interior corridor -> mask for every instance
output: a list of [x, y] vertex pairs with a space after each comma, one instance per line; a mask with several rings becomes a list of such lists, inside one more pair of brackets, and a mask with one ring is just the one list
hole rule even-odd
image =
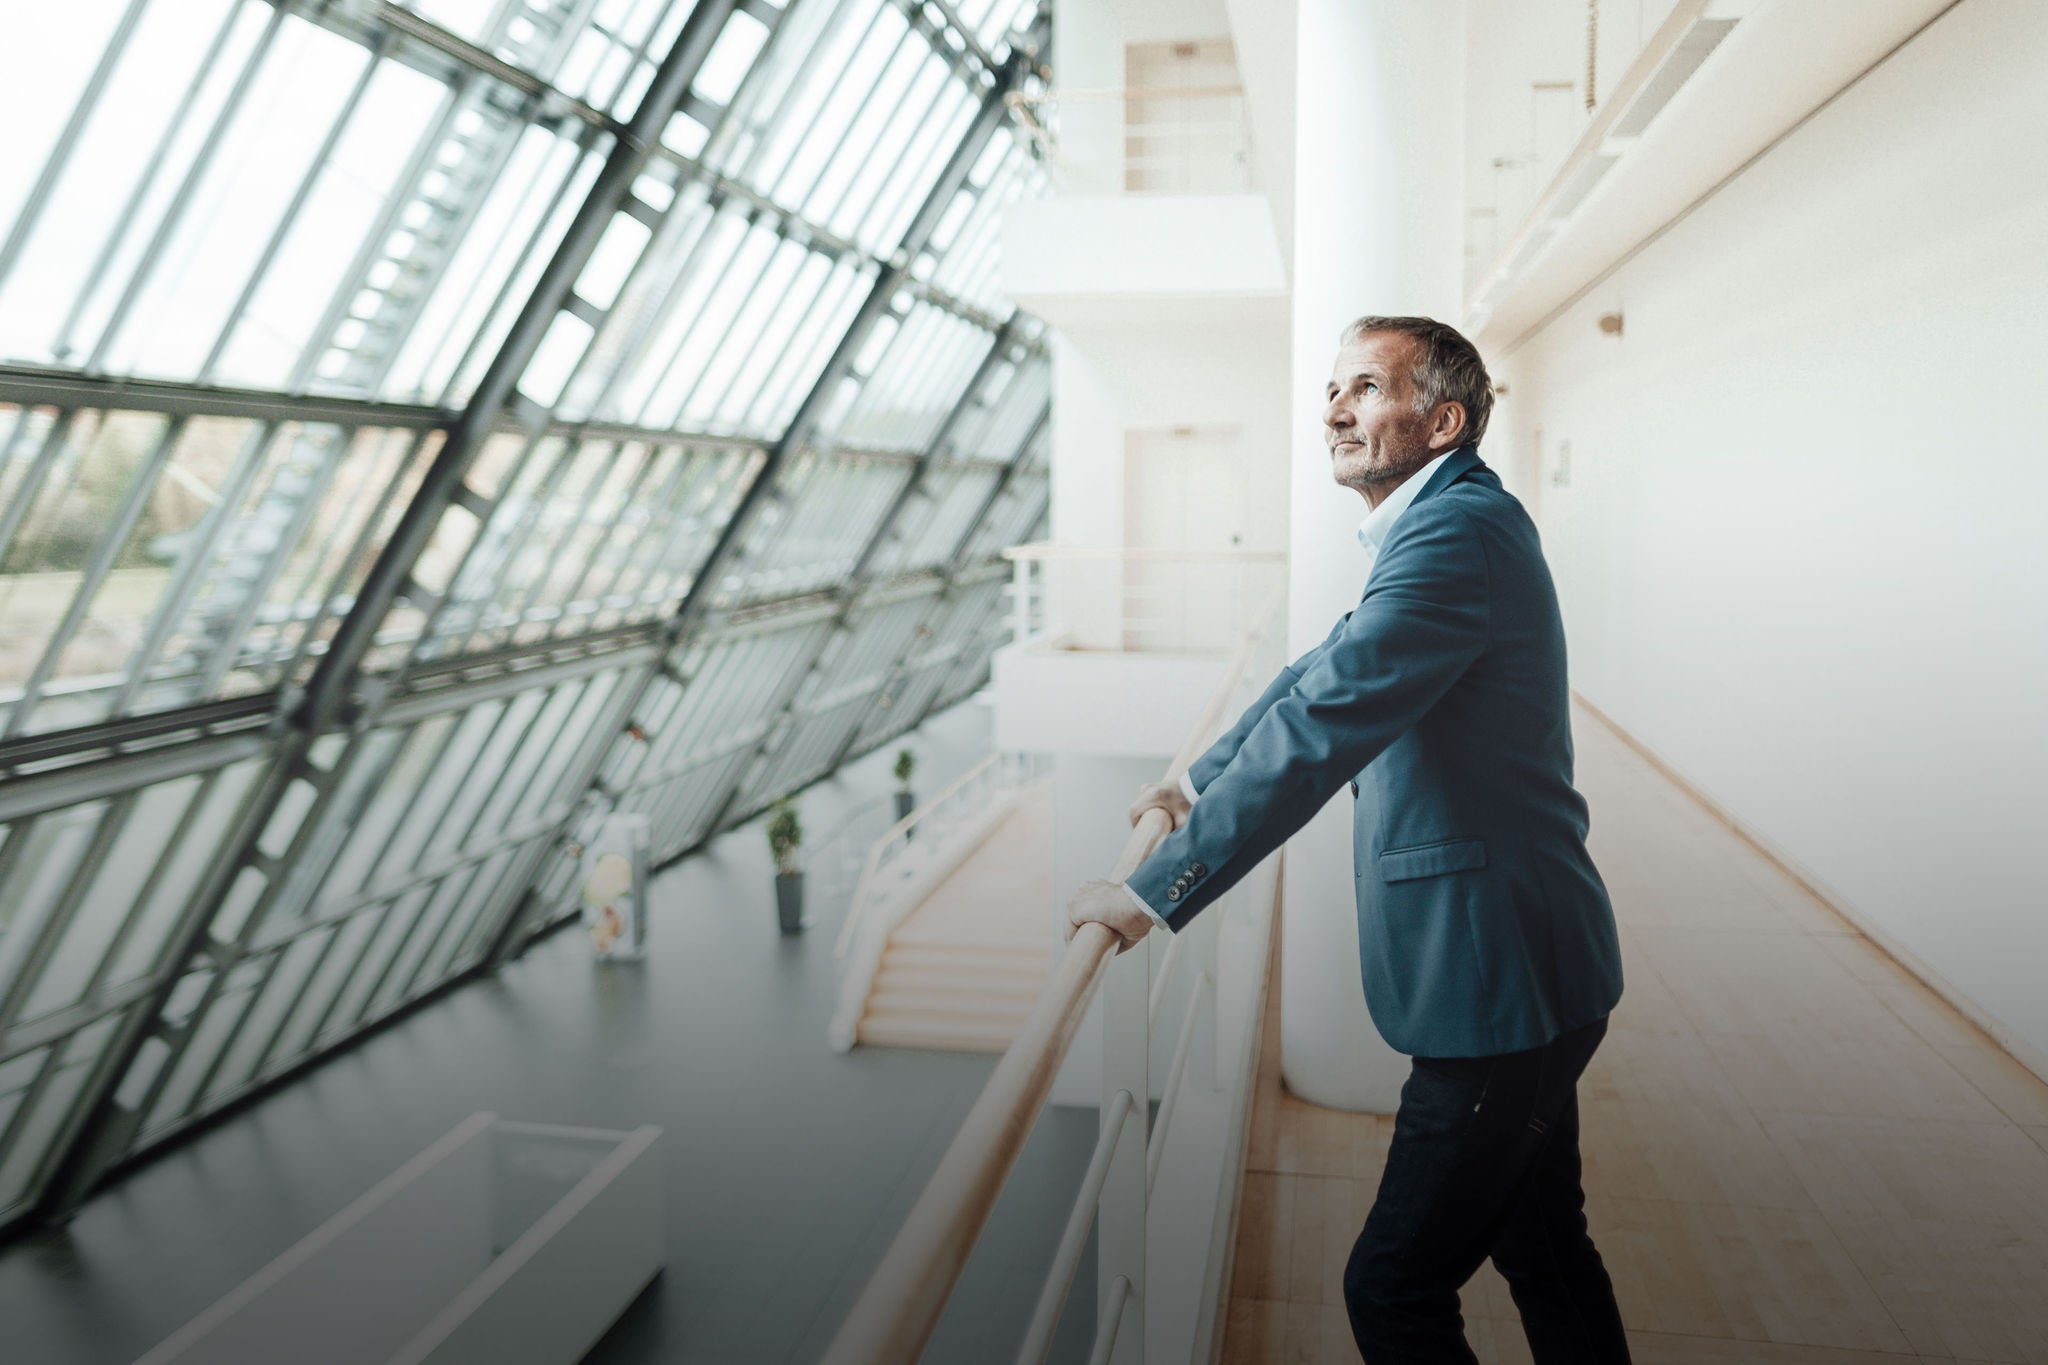
[[[1611, 1273], [1638, 1363], [1791, 1362], [1831, 1365], [1902, 1361], [2048, 1362], [2048, 1087], [1580, 706], [1574, 715], [1579, 784], [1593, 810], [1592, 850], [1613, 894], [1625, 951], [1626, 993], [1580, 1088], [1589, 1223]], [[1271, 995], [1223, 1358], [1234, 1365], [1357, 1361], [1341, 1301], [1341, 1268], [1372, 1199], [1393, 1119], [1342, 1114], [1286, 1095], [1277, 1077], [1277, 992]], [[1481, 1360], [1505, 1365], [1530, 1359], [1506, 1286], [1488, 1265], [1463, 1294], [1469, 1337]]]

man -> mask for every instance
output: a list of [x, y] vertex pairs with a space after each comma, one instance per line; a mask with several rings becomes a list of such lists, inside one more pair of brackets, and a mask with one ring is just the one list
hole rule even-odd
[[1618, 943], [1607, 893], [1586, 851], [1587, 807], [1573, 787], [1564, 642], [1557, 602], [1532, 521], [1476, 453], [1491, 411], [1492, 386], [1474, 346], [1454, 329], [1425, 318], [1365, 317], [1346, 329], [1328, 389], [1326, 436], [1334, 481], [1363, 495], [1369, 511], [1358, 534], [1371, 559], [1363, 597], [1322, 643], [1291, 664], [1175, 787], [1146, 787], [1131, 814], [1163, 807], [1176, 827], [1124, 885], [1091, 881], [1073, 897], [1070, 920], [1105, 922], [1128, 948], [1159, 922], [1175, 932], [1300, 827], [1347, 781], [1353, 790], [1356, 903], [1366, 1004], [1386, 1041], [1412, 1058], [1378, 1195], [1347, 1266], [1343, 1288], [1356, 1342], [1368, 1365], [1474, 1361], [1463, 1335], [1457, 1292], [1489, 1255], [1509, 1283], [1538, 1365], [1592, 1365], [1629, 1359], [1609, 1280], [1584, 1221], [1575, 1088], [1622, 990]]

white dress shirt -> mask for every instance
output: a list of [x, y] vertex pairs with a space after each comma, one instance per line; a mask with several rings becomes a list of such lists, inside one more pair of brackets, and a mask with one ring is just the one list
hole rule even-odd
[[[1357, 537], [1367, 556], [1367, 581], [1369, 585], [1371, 571], [1395, 521], [1412, 502], [1440, 466], [1457, 447], [1440, 454], [1403, 481], [1366, 515], [1358, 527]], [[1161, 925], [1166, 925], [1166, 919], [1125, 883], [1124, 888], [1132, 901]], [[1181, 790], [1191, 804], [1199, 797], [1185, 770], [1179, 780]]]

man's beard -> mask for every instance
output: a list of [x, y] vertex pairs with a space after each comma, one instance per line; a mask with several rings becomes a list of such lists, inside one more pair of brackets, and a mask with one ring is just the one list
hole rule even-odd
[[[1384, 463], [1363, 470], [1339, 468], [1335, 475], [1336, 483], [1362, 493], [1368, 488], [1396, 485], [1420, 470], [1434, 455], [1425, 444], [1418, 442], [1390, 455]], [[1363, 453], [1372, 451], [1368, 445]]]

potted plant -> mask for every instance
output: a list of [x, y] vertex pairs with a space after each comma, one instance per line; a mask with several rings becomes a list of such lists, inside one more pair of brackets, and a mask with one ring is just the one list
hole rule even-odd
[[776, 866], [776, 895], [779, 925], [784, 935], [799, 932], [802, 926], [803, 900], [803, 874], [797, 859], [797, 851], [801, 846], [803, 833], [794, 802], [785, 796], [771, 805], [767, 836]]
[[893, 771], [900, 787], [895, 794], [895, 804], [896, 818], [900, 821], [908, 816], [915, 808], [915, 798], [910, 785], [916, 764], [915, 754], [908, 748], [903, 748], [896, 756]]

